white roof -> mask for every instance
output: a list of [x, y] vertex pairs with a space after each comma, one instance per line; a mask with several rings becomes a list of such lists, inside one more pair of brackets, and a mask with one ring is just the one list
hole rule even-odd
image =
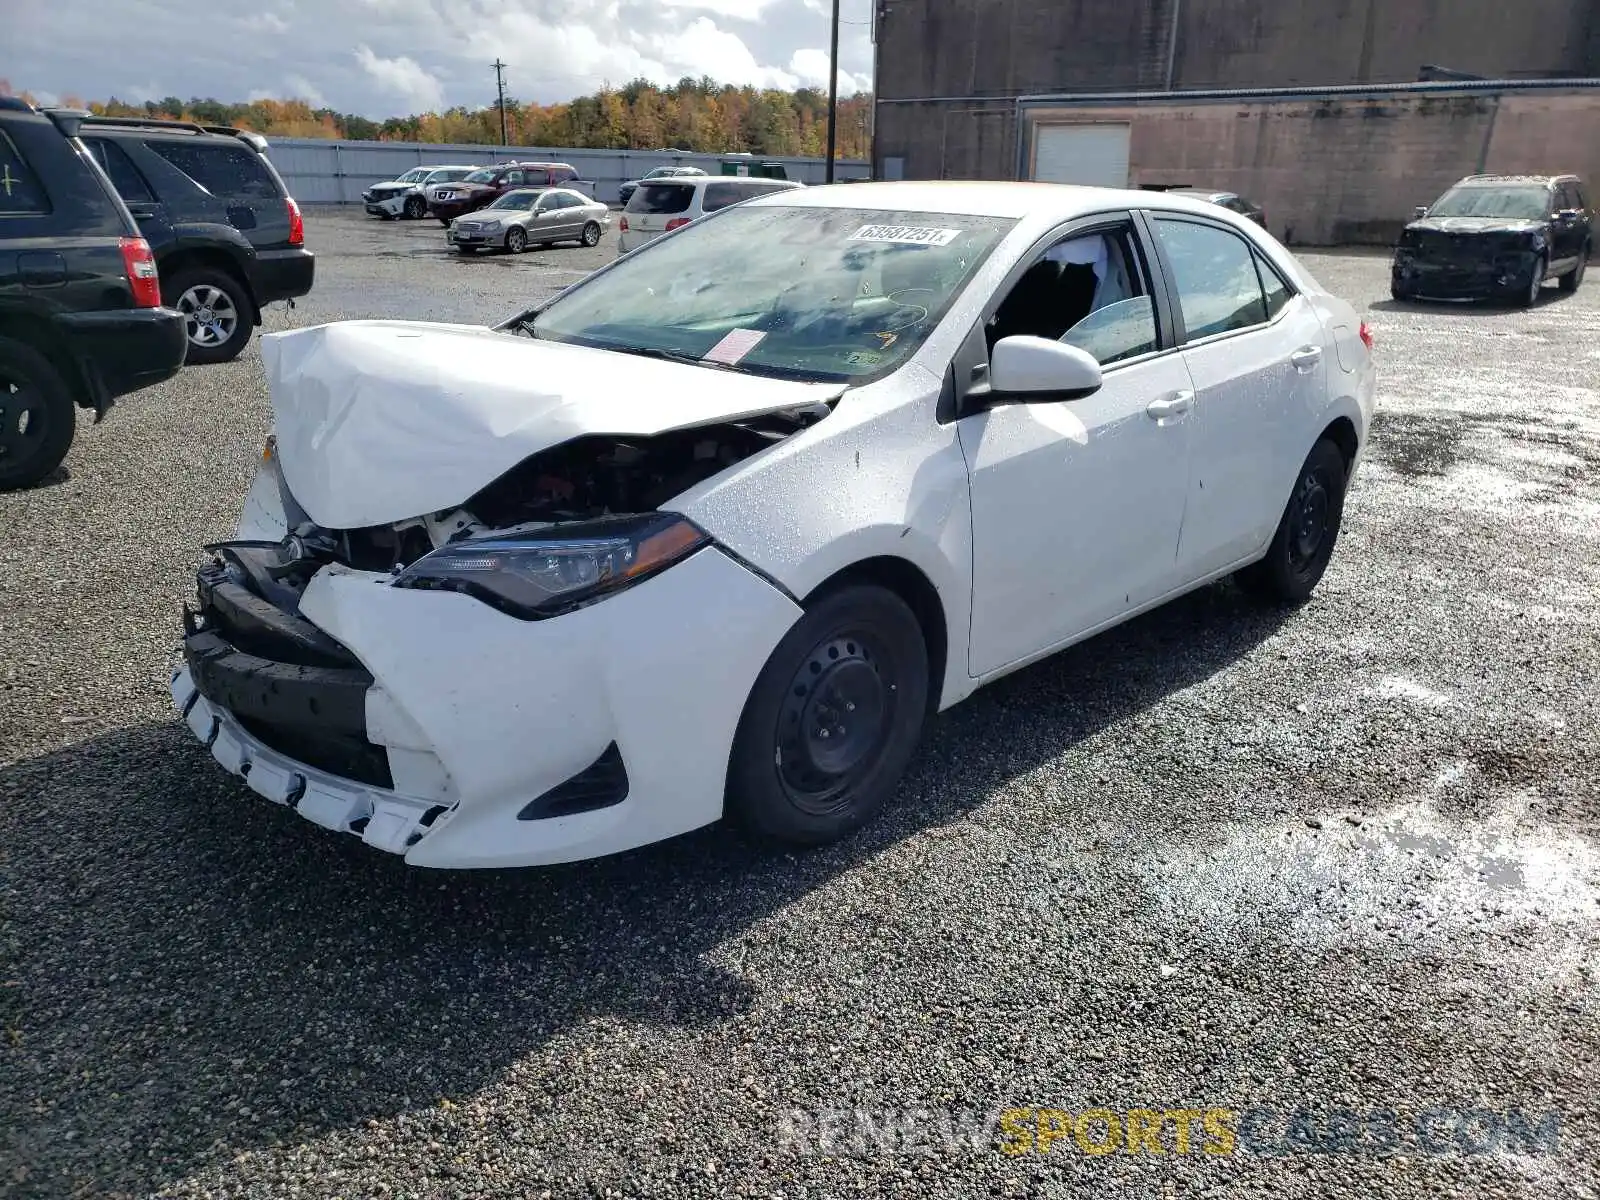
[[816, 187], [748, 201], [752, 206], [763, 205], [874, 209], [990, 216], [1004, 218], [1037, 218], [1055, 223], [1098, 211], [1120, 208], [1158, 208], [1216, 216], [1216, 207], [1200, 201], [1159, 192], [1032, 182], [900, 181], [845, 184], [833, 187]]

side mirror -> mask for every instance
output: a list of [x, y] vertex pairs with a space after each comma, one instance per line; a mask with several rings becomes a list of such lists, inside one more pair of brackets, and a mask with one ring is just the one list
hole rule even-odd
[[1079, 347], [1032, 336], [1014, 336], [1001, 339], [993, 349], [986, 395], [982, 400], [986, 407], [1004, 403], [1050, 403], [1084, 398], [1098, 391], [1103, 385], [1102, 367], [1093, 356]]
[[1415, 206], [1413, 213], [1413, 220], [1418, 220], [1423, 219], [1427, 216], [1428, 210], [1428, 206]]

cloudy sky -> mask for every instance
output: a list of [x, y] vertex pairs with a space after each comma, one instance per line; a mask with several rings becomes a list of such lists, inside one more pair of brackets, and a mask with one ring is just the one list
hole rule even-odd
[[[0, 54], [0, 77], [47, 100], [66, 95], [139, 101], [173, 95], [235, 100], [262, 96], [293, 97], [376, 118], [459, 104], [478, 107], [494, 100], [494, 59], [506, 61], [508, 95], [548, 103], [642, 76], [664, 83], [707, 74], [721, 82], [786, 88], [827, 84], [828, 0], [154, 0], [0, 0], [6, 31]], [[869, 29], [872, 0], [843, 0], [840, 59], [841, 93], [870, 88], [872, 56]]]

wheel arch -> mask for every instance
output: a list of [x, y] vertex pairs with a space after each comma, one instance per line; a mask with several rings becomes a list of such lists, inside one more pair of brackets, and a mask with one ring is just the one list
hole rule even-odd
[[897, 595], [912, 611], [921, 629], [929, 658], [929, 681], [928, 698], [930, 715], [941, 707], [950, 650], [949, 621], [940, 593], [928, 575], [910, 559], [889, 555], [879, 555], [857, 561], [826, 578], [801, 598], [801, 606], [808, 609], [823, 598], [845, 587], [860, 584], [874, 584]]
[[1322, 431], [1317, 440], [1329, 439], [1336, 444], [1345, 458], [1347, 478], [1353, 470], [1360, 450], [1360, 440], [1354, 423], [1348, 416], [1340, 415], [1332, 420]]
[[250, 322], [258, 327], [261, 323], [261, 310], [248, 274], [233, 256], [223, 250], [184, 246], [165, 257], [159, 267], [163, 285], [186, 271], [200, 269], [217, 270], [229, 276], [241, 287], [249, 308]]
[[49, 319], [32, 312], [0, 309], [0, 338], [9, 338], [30, 347], [45, 358], [61, 375], [71, 392], [77, 407], [101, 411], [110, 405], [110, 400], [104, 396], [104, 388], [71, 347], [68, 341]]

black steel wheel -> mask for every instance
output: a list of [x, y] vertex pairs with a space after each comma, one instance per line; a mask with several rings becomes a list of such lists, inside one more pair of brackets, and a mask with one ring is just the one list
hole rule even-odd
[[929, 707], [929, 663], [926, 642], [915, 614], [895, 593], [876, 585], [857, 584], [831, 592], [814, 603], [774, 650], [748, 698], [730, 758], [728, 804], [730, 817], [760, 836], [795, 844], [817, 845], [842, 837], [870, 820], [892, 795], [916, 747]]
[[404, 202], [403, 213], [407, 219], [415, 220], [423, 218], [426, 214], [426, 201], [420, 196], [411, 196]]
[[526, 231], [519, 226], [513, 226], [508, 232], [506, 238], [506, 249], [513, 254], [521, 253], [527, 249], [528, 239]]
[[52, 363], [32, 347], [8, 338], [0, 338], [0, 491], [34, 485], [54, 472], [66, 455], [75, 433], [76, 407], [69, 386]]
[[583, 227], [581, 242], [586, 247], [595, 247], [599, 242], [602, 235], [601, 228], [598, 223], [591, 221]]
[[1238, 581], [1250, 592], [1273, 602], [1297, 604], [1309, 599], [1326, 570], [1337, 541], [1349, 469], [1342, 450], [1332, 440], [1324, 438], [1316, 443], [1298, 475], [1266, 556], [1238, 573]]

